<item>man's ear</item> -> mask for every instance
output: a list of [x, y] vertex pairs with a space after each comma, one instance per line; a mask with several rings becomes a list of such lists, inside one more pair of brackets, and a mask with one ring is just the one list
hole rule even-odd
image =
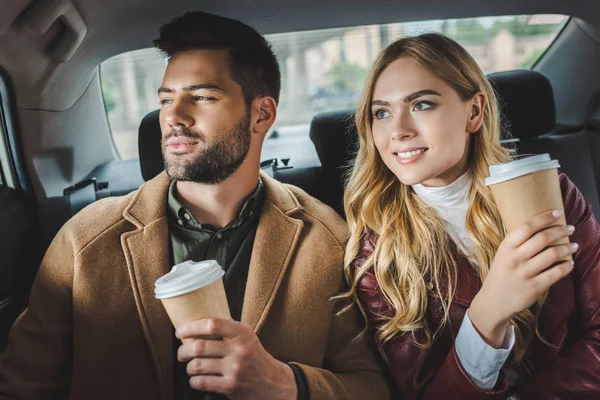
[[251, 124], [253, 133], [258, 133], [264, 135], [266, 134], [275, 121], [277, 113], [277, 105], [275, 101], [272, 97], [261, 97], [255, 99], [253, 102], [251, 119], [252, 117], [253, 119]]
[[470, 133], [475, 133], [479, 131], [483, 122], [484, 118], [484, 112], [487, 100], [485, 96], [482, 92], [478, 92], [469, 103], [471, 108], [469, 117], [467, 121], [466, 131]]

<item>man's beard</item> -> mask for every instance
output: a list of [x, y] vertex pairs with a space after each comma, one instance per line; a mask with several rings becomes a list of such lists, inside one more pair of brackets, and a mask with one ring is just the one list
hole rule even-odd
[[[206, 184], [217, 184], [227, 179], [241, 166], [249, 151], [251, 141], [249, 128], [250, 124], [249, 112], [246, 112], [235, 127], [227, 133], [218, 135], [215, 143], [207, 144], [203, 136], [195, 132], [185, 129], [173, 129], [167, 136], [162, 139], [162, 152], [167, 174], [173, 179], [179, 181], [188, 181]], [[171, 154], [166, 152], [166, 139], [179, 136], [187, 137], [198, 142], [198, 146], [205, 146], [205, 148], [193, 154], [194, 158], [190, 159], [190, 154]]]

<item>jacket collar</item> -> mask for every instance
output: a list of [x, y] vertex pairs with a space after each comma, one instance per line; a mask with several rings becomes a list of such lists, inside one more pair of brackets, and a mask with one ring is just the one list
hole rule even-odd
[[[124, 218], [132, 223], [139, 229], [165, 216], [166, 214], [168, 190], [171, 180], [166, 172], [162, 172], [156, 177], [141, 186], [128, 205], [125, 209], [123, 214]], [[281, 183], [272, 178], [263, 172], [261, 172], [260, 177], [264, 184], [266, 200], [272, 203], [281, 212], [286, 215], [290, 215], [298, 211], [302, 211], [302, 207], [292, 192]]]
[[[155, 178], [142, 185], [123, 212], [123, 217], [134, 225], [136, 229], [123, 234], [121, 238], [122, 247], [126, 258], [131, 284], [141, 323], [161, 391], [165, 399], [173, 399], [173, 327], [161, 303], [154, 296], [154, 282], [170, 270], [169, 237], [167, 214], [167, 198], [170, 179], [164, 171]], [[284, 185], [261, 172], [261, 177], [265, 187], [265, 200], [258, 225], [250, 263], [242, 313], [241, 321], [249, 325], [258, 334], [266, 319], [298, 243], [303, 224], [300, 219], [294, 218], [294, 214], [303, 209], [291, 191]]]

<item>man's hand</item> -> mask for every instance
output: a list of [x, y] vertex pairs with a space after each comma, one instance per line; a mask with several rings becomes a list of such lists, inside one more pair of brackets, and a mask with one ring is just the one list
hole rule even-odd
[[223, 394], [232, 399], [286, 399], [295, 400], [297, 396], [297, 388], [293, 371], [290, 366], [275, 359], [264, 349], [257, 336], [247, 325], [230, 320], [207, 318], [184, 324], [176, 332], [177, 338], [186, 339], [178, 351], [178, 361], [187, 362], [187, 372], [190, 377], [190, 387], [198, 390]]

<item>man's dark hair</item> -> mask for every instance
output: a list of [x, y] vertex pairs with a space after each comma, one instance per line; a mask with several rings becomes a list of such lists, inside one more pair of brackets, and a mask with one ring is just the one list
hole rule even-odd
[[176, 53], [193, 50], [228, 50], [232, 79], [241, 86], [243, 95], [248, 106], [256, 97], [272, 96], [278, 104], [281, 85], [281, 78], [279, 66], [270, 44], [253, 28], [239, 21], [203, 12], [188, 12], [183, 15], [160, 27], [159, 36], [154, 42], [154, 46], [170, 58]]

